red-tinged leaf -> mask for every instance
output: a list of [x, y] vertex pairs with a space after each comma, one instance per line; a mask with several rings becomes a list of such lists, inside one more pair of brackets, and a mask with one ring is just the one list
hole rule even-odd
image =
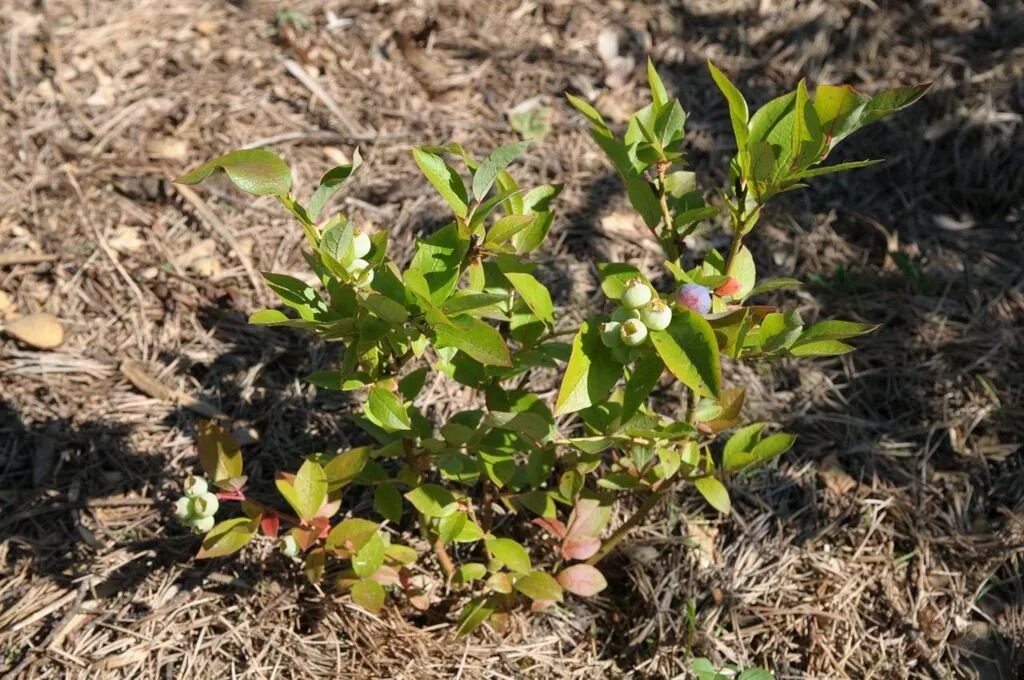
[[590, 597], [604, 590], [607, 586], [607, 581], [601, 572], [593, 566], [585, 564], [577, 564], [569, 567], [560, 572], [556, 578], [559, 584], [568, 592], [585, 597]]
[[246, 545], [255, 535], [259, 525], [259, 520], [246, 517], [241, 517], [223, 521], [212, 528], [205, 536], [200, 551], [196, 554], [197, 559], [205, 559], [229, 555], [236, 552]]
[[305, 551], [315, 544], [319, 536], [320, 532], [320, 528], [304, 527], [295, 527], [289, 532], [295, 539], [301, 550]]
[[568, 535], [572, 537], [594, 537], [598, 536], [611, 517], [611, 506], [602, 504], [599, 499], [589, 498], [581, 498], [576, 503], [569, 519], [568, 526]]
[[277, 539], [280, 525], [280, 517], [276, 512], [270, 511], [263, 516], [260, 522], [261, 529], [264, 535], [273, 539]]
[[578, 537], [570, 537], [565, 540], [562, 545], [562, 554], [565, 559], [580, 560], [585, 560], [592, 556], [599, 550], [602, 543], [599, 538], [587, 536], [580, 536]]
[[546, 518], [541, 517], [533, 519], [533, 523], [544, 529], [557, 538], [564, 538], [567, 533], [567, 529], [564, 523], [556, 518]]
[[197, 444], [200, 463], [207, 477], [215, 484], [219, 485], [242, 475], [242, 457], [239, 444], [229, 432], [213, 421], [204, 421], [199, 424], [199, 432]]
[[386, 587], [395, 586], [400, 586], [402, 579], [400, 578], [399, 571], [392, 567], [385, 565], [380, 567], [370, 576], [373, 580]]
[[531, 604], [531, 612], [538, 613], [546, 611], [557, 604], [557, 601], [553, 600], [533, 600]]

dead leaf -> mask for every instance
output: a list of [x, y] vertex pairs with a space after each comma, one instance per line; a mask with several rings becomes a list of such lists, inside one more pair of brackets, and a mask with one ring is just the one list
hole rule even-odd
[[146, 245], [138, 228], [128, 227], [120, 227], [112, 237], [108, 239], [108, 245], [114, 250], [120, 253], [125, 254], [134, 253], [140, 251]]
[[167, 137], [148, 141], [145, 147], [146, 151], [151, 157], [170, 160], [184, 160], [188, 157], [189, 146], [187, 141], [182, 139]]
[[16, 311], [16, 306], [12, 298], [4, 291], [0, 291], [0, 317], [7, 317], [12, 315]]
[[819, 468], [818, 473], [822, 481], [828, 489], [838, 496], [844, 496], [857, 486], [856, 480], [847, 473], [840, 465], [837, 458], [834, 454], [830, 454], [824, 460]]
[[58, 319], [50, 313], [36, 313], [14, 319], [6, 324], [5, 329], [9, 335], [24, 343], [40, 349], [53, 349], [62, 344], [64, 337], [64, 331]]
[[715, 547], [715, 539], [718, 534], [718, 530], [695, 522], [686, 522], [686, 528], [687, 538], [698, 551], [698, 563], [701, 568], [706, 568], [714, 564], [719, 564], [720, 556]]

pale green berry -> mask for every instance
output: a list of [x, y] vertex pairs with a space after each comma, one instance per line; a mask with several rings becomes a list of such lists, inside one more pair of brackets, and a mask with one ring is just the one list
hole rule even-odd
[[183, 488], [185, 495], [192, 499], [208, 492], [208, 484], [205, 478], [191, 475], [186, 478]]
[[208, 492], [192, 499], [191, 504], [192, 513], [199, 518], [213, 517], [216, 513], [219, 507], [219, 501], [216, 495], [210, 492]]
[[647, 304], [652, 298], [652, 291], [648, 284], [639, 279], [633, 279], [627, 286], [622, 295], [621, 301], [622, 305], [628, 309], [637, 309]]
[[186, 496], [183, 496], [176, 501], [174, 511], [177, 518], [185, 523], [193, 517], [191, 506], [192, 500]]
[[645, 307], [640, 310], [640, 318], [649, 330], [660, 331], [668, 327], [672, 319], [672, 312], [668, 305], [660, 299], [652, 299]]
[[621, 339], [626, 346], [633, 347], [639, 346], [646, 340], [648, 333], [647, 328], [642, 321], [635, 319], [630, 319], [623, 323], [620, 328]]
[[192, 525], [193, 531], [196, 533], [205, 533], [211, 530], [215, 524], [215, 518], [212, 516], [195, 519]]
[[290, 534], [287, 534], [280, 539], [279, 544], [280, 548], [284, 554], [290, 557], [296, 557], [299, 553], [299, 546], [294, 536]]
[[620, 331], [620, 323], [615, 321], [611, 321], [601, 324], [601, 338], [603, 343], [606, 347], [613, 348], [621, 345]]
[[371, 251], [371, 238], [366, 234], [358, 231], [353, 238], [353, 252], [356, 258], [363, 258]]
[[362, 259], [355, 259], [348, 267], [348, 271], [357, 287], [368, 287], [371, 283], [374, 277], [374, 273], [367, 261]]
[[638, 310], [628, 309], [619, 306], [611, 315], [611, 320], [620, 324], [630, 319], [636, 319], [640, 316]]

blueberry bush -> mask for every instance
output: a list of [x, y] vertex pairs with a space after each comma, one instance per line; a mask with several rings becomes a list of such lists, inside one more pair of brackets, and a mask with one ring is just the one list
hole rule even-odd
[[[410, 262], [389, 260], [387, 231], [366, 233], [341, 214], [323, 215], [331, 197], [361, 165], [360, 156], [327, 172], [304, 204], [294, 195], [289, 167], [269, 150], [241, 150], [212, 160], [176, 180], [193, 185], [220, 171], [249, 194], [274, 196], [305, 230], [306, 258], [318, 285], [275, 272], [262, 274], [282, 306], [252, 313], [252, 324], [303, 329], [343, 348], [338, 367], [305, 376], [317, 388], [362, 394], [362, 410], [352, 417], [372, 443], [346, 451], [310, 455], [296, 471], [276, 474], [281, 506], [257, 502], [247, 492], [241, 448], [219, 423], [203, 423], [197, 447], [205, 478], [189, 477], [175, 509], [180, 520], [204, 536], [198, 558], [226, 557], [258, 537], [277, 541], [282, 552], [302, 563], [310, 580], [326, 578], [366, 610], [379, 611], [390, 595], [421, 609], [431, 605], [431, 584], [418, 577], [436, 564], [444, 584], [434, 592], [462, 603], [457, 625], [462, 634], [525, 604], [539, 611], [572, 596], [592, 597], [608, 585], [599, 565], [670, 491], [689, 485], [720, 513], [730, 513], [728, 479], [777, 458], [794, 445], [794, 436], [743, 420], [744, 387], [723, 382], [722, 362], [839, 355], [853, 350], [847, 340], [871, 331], [873, 326], [835, 319], [806, 325], [798, 313], [759, 302], [764, 294], [800, 285], [793, 278], [760, 279], [746, 243], [769, 199], [821, 175], [868, 166], [876, 160], [823, 164], [846, 136], [916, 101], [928, 86], [904, 87], [868, 97], [845, 85], [819, 85], [812, 99], [804, 83], [751, 113], [743, 96], [722, 72], [709, 63], [711, 75], [727, 101], [737, 150], [729, 166], [729, 184], [711, 196], [699, 188], [682, 152], [687, 115], [649, 64], [651, 103], [633, 114], [620, 136], [589, 103], [569, 94], [569, 102], [590, 122], [590, 135], [620, 175], [629, 201], [664, 251], [664, 273], [651, 281], [629, 262], [597, 263], [606, 304], [577, 321], [576, 310], [557, 309], [533, 259], [552, 227], [560, 184], [521, 187], [509, 169], [530, 141], [502, 145], [481, 160], [457, 143], [412, 149], [413, 160], [453, 212], [451, 222], [417, 242]], [[481, 405], [433, 423], [419, 396], [432, 371], [478, 392]], [[697, 254], [686, 249], [686, 236], [706, 224], [726, 224], [732, 239], [728, 251]], [[552, 404], [530, 389], [538, 376], [560, 372], [562, 382]], [[631, 515], [608, 532], [614, 506], [627, 499]], [[660, 385], [658, 410], [651, 395]]]

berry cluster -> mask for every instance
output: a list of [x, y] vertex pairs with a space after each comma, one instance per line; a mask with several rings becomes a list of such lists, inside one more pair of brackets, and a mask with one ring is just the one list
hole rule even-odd
[[183, 487], [184, 496], [178, 499], [175, 505], [175, 515], [196, 533], [204, 533], [212, 529], [215, 523], [215, 515], [219, 507], [219, 502], [217, 496], [208, 490], [208, 482], [202, 477], [188, 476]]
[[[649, 332], [665, 330], [671, 323], [673, 316], [672, 308], [654, 292], [648, 283], [640, 279], [634, 279], [628, 283], [621, 297], [620, 305], [611, 315], [611, 320], [601, 325], [601, 335], [603, 343], [614, 351], [617, 357], [624, 360], [629, 359], [628, 350], [640, 346], [647, 340]], [[679, 307], [690, 309], [703, 315], [711, 310], [711, 295], [707, 288], [696, 284], [684, 284], [676, 294], [676, 302]]]

